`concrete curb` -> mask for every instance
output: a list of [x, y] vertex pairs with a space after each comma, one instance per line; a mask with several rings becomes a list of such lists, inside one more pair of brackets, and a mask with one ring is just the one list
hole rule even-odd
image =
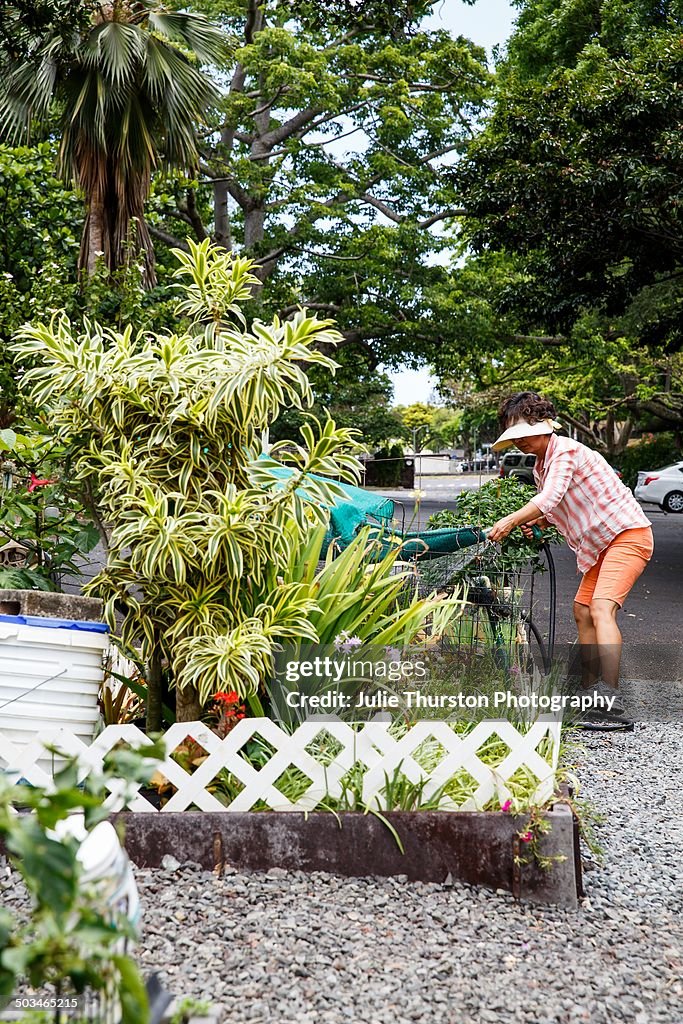
[[[539, 854], [559, 859], [546, 871], [535, 862], [519, 865], [516, 858], [526, 850], [518, 835], [526, 826], [527, 817], [493, 812], [388, 812], [384, 822], [375, 815], [351, 812], [338, 816], [322, 812], [244, 812], [120, 813], [114, 818], [125, 825], [125, 846], [132, 860], [140, 867], [159, 868], [165, 855], [172, 855], [179, 863], [192, 862], [219, 873], [226, 867], [260, 871], [274, 869], [330, 872], [346, 876], [399, 876], [408, 881], [450, 882], [455, 880], [508, 892], [523, 900], [575, 908], [582, 893], [578, 832], [570, 807], [558, 802], [545, 815], [552, 828], [539, 842]], [[401, 852], [391, 828], [399, 837], [406, 853]]]

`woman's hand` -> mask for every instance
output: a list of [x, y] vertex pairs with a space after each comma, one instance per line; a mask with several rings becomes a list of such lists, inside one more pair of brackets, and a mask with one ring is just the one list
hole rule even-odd
[[495, 523], [488, 531], [488, 539], [495, 542], [502, 542], [515, 527], [514, 517], [510, 515], [502, 518]]
[[535, 526], [542, 530], [549, 526], [548, 522], [545, 516], [539, 516], [539, 517], [528, 522], [520, 526], [521, 531], [527, 539], [532, 539], [533, 537], [532, 527]]

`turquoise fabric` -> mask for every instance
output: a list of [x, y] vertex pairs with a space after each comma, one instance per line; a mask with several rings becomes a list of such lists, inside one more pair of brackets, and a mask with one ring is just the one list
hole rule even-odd
[[[453, 553], [485, 541], [485, 536], [480, 529], [467, 527], [418, 531], [401, 534], [390, 530], [395, 504], [392, 500], [354, 486], [334, 481], [344, 492], [345, 498], [337, 500], [330, 510], [330, 526], [326, 540], [325, 551], [333, 539], [342, 549], [349, 545], [360, 528], [366, 525], [379, 522], [382, 528], [377, 531], [376, 538], [382, 543], [381, 554], [400, 543], [402, 559], [430, 559]], [[283, 480], [289, 479], [295, 471], [288, 467], [283, 466], [272, 470], [273, 475]], [[305, 499], [309, 498], [305, 488], [297, 488], [297, 493]], [[312, 479], [326, 480], [311, 473]]]
[[[393, 501], [381, 495], [371, 493], [355, 486], [334, 481], [336, 485], [344, 492], [345, 498], [339, 499], [330, 510], [330, 528], [328, 532], [328, 543], [334, 538], [342, 548], [348, 545], [362, 526], [368, 525], [369, 518], [378, 521], [388, 528], [393, 517], [395, 505]], [[287, 467], [283, 466], [272, 470], [273, 475], [287, 481], [295, 471]], [[305, 499], [309, 499], [304, 486], [303, 488], [297, 488], [297, 493]], [[310, 473], [311, 479], [328, 480]]]

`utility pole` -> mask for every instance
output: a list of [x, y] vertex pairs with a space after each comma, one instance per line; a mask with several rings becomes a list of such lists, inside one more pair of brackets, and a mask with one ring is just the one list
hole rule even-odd
[[426, 429], [430, 424], [423, 424], [412, 429], [413, 439], [413, 448], [414, 456], [418, 463], [418, 482], [417, 489], [421, 490], [421, 455], [418, 455], [417, 450], [417, 436], [420, 431]]

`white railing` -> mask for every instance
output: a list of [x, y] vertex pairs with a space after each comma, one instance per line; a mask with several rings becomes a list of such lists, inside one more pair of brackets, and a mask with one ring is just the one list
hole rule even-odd
[[[307, 721], [289, 735], [267, 718], [244, 718], [223, 740], [201, 722], [175, 724], [164, 734], [167, 756], [154, 767], [176, 789], [160, 812], [195, 810], [218, 812], [248, 811], [259, 803], [277, 811], [302, 811], [314, 809], [324, 798], [341, 799], [344, 775], [358, 762], [363, 767], [362, 800], [368, 807], [383, 808], [386, 783], [399, 772], [416, 785], [423, 782], [422, 798], [425, 802], [460, 772], [467, 772], [478, 785], [458, 803], [445, 795], [438, 806], [442, 810], [478, 810], [494, 798], [502, 803], [512, 795], [506, 784], [519, 769], [526, 769], [538, 782], [531, 802], [543, 803], [554, 793], [561, 727], [560, 722], [541, 719], [523, 733], [507, 722], [486, 721], [477, 724], [466, 734], [456, 734], [447, 722], [422, 720], [397, 739], [388, 733], [389, 722], [370, 721], [357, 730], [340, 721]], [[51, 786], [54, 758], [44, 749], [47, 744], [79, 759], [79, 778], [101, 769], [104, 757], [121, 740], [135, 749], [151, 742], [133, 725], [108, 726], [89, 746], [66, 729], [43, 731], [25, 745], [12, 742], [0, 731], [0, 771], [37, 786]], [[158, 810], [139, 792], [140, 786], [113, 780], [108, 804], [112, 810], [154, 811]], [[310, 779], [310, 786], [292, 803], [275, 785], [284, 772], [293, 766]], [[195, 740], [207, 756], [190, 774], [170, 755], [187, 739]], [[215, 797], [208, 788], [224, 769], [243, 787], [227, 806]], [[259, 770], [245, 759], [244, 748], [259, 736], [273, 753]], [[509, 750], [493, 768], [482, 761], [478, 752], [492, 740], [504, 744]], [[428, 771], [414, 757], [425, 743], [437, 748], [440, 760]], [[325, 766], [314, 756], [321, 734], [327, 734], [327, 747], [334, 746], [334, 758]], [[545, 758], [536, 750], [544, 742]]]

